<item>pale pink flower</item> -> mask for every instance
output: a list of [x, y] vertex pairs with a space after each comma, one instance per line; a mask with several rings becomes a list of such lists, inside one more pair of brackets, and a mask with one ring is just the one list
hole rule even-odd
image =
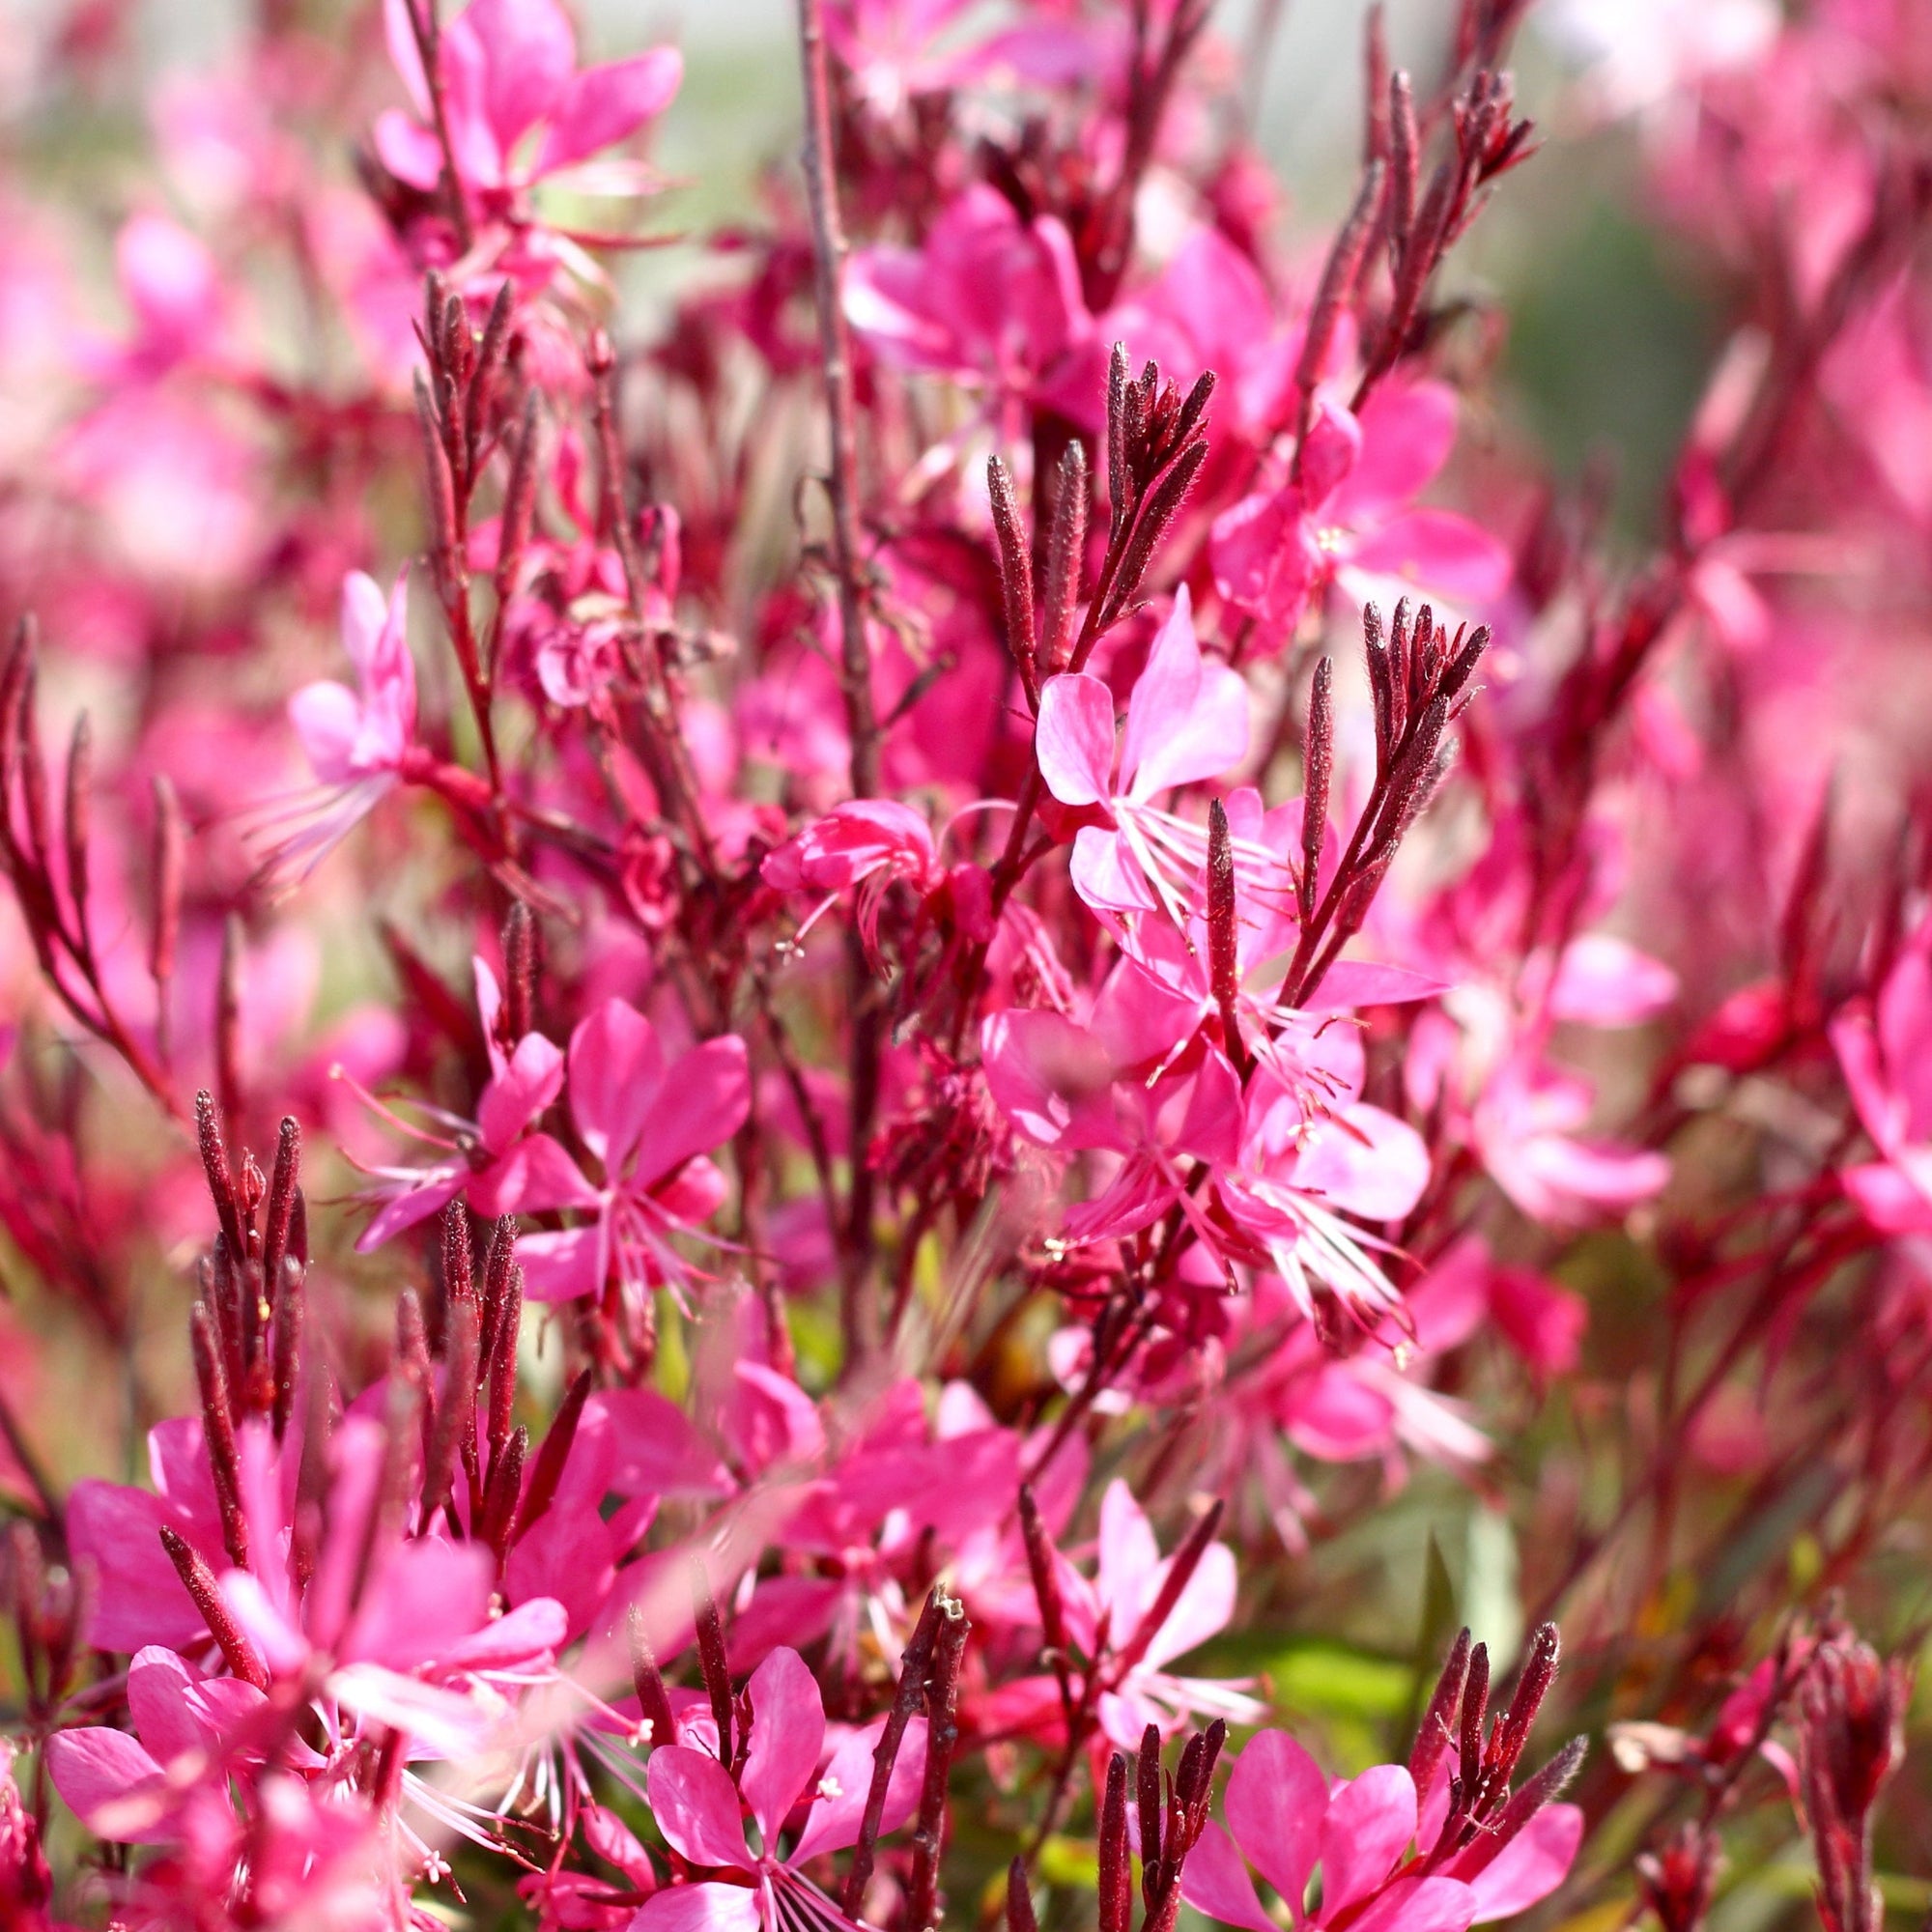
[[[1218, 778], [1247, 754], [1250, 725], [1248, 690], [1238, 671], [1205, 658], [1194, 631], [1189, 594], [1183, 585], [1152, 644], [1129, 700], [1116, 773], [1115, 699], [1105, 681], [1085, 671], [1050, 677], [1042, 688], [1035, 743], [1041, 775], [1053, 797], [1067, 807], [1099, 809], [1107, 824], [1082, 826], [1075, 837], [1071, 870], [1077, 891], [1092, 907], [1130, 914], [1158, 910], [1183, 928], [1191, 896], [1198, 899], [1207, 863], [1207, 831], [1153, 803], [1166, 791]], [[1289, 884], [1286, 869], [1276, 857], [1244, 841], [1236, 850], [1236, 869], [1250, 887]]]
[[416, 695], [414, 668], [407, 639], [407, 573], [400, 574], [387, 600], [367, 574], [352, 571], [343, 582], [341, 639], [356, 675], [355, 688], [327, 679], [303, 686], [289, 700], [288, 715], [319, 783], [313, 791], [269, 805], [258, 816], [263, 835], [286, 828], [265, 861], [265, 872], [288, 885], [305, 879], [335, 845], [412, 771], [429, 761], [415, 747]]
[[1246, 1693], [1248, 1683], [1176, 1674], [1167, 1667], [1225, 1629], [1235, 1614], [1237, 1582], [1234, 1553], [1224, 1543], [1210, 1543], [1157, 1628], [1145, 1628], [1170, 1574], [1174, 1556], [1162, 1557], [1149, 1520], [1122, 1479], [1115, 1479], [1102, 1495], [1094, 1577], [1090, 1579], [1062, 1554], [1057, 1559], [1068, 1634], [1100, 1672], [1104, 1685], [1095, 1706], [1104, 1733], [1120, 1748], [1137, 1749], [1149, 1723], [1168, 1737], [1191, 1718], [1220, 1717], [1232, 1723], [1253, 1723], [1264, 1708]]

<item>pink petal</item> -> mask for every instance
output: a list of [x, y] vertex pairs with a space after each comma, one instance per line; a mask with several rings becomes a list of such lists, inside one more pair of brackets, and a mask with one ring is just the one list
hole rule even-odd
[[635, 1181], [642, 1187], [727, 1142], [748, 1118], [751, 1102], [749, 1061], [745, 1041], [736, 1035], [727, 1034], [707, 1040], [681, 1059], [670, 1071], [644, 1124], [636, 1149]]
[[759, 1932], [762, 1922], [759, 1891], [752, 1888], [719, 1883], [699, 1883], [663, 1887], [651, 1895], [630, 1924], [629, 1932]]
[[[818, 1783], [819, 1794], [786, 1864], [796, 1868], [816, 1855], [848, 1847], [858, 1839], [869, 1793], [874, 1750], [885, 1725], [882, 1719], [845, 1738]], [[925, 1720], [917, 1717], [908, 1723], [889, 1783], [881, 1832], [890, 1833], [904, 1827], [917, 1808], [925, 1762], [927, 1739]]]
[[442, 150], [433, 130], [393, 108], [379, 115], [374, 128], [375, 147], [383, 165], [398, 180], [424, 192], [433, 192], [441, 181]]
[[663, 1056], [654, 1025], [627, 1003], [612, 996], [574, 1029], [568, 1053], [571, 1112], [584, 1144], [611, 1174], [622, 1167], [658, 1102], [664, 1080]]
[[1036, 733], [1036, 748], [1041, 775], [1053, 796], [1064, 804], [1078, 807], [1104, 803], [1111, 793], [1111, 774], [1115, 738], [1114, 699], [1104, 681], [1084, 672], [1051, 676], [1042, 689]]
[[1227, 1627], [1234, 1615], [1237, 1586], [1236, 1570], [1233, 1551], [1226, 1545], [1215, 1543], [1208, 1547], [1182, 1593], [1145, 1653], [1144, 1663], [1148, 1669], [1156, 1669], [1169, 1661], [1185, 1655]]
[[1466, 1932], [1476, 1909], [1472, 1888], [1452, 1878], [1405, 1879], [1390, 1886], [1350, 1924], [1350, 1932]]
[[57, 1732], [45, 1745], [47, 1771], [63, 1800], [94, 1833], [116, 1842], [155, 1842], [170, 1835], [160, 1823], [171, 1807], [159, 1765], [131, 1736], [106, 1727], [83, 1727]]
[[505, 1213], [540, 1213], [565, 1208], [595, 1208], [603, 1199], [558, 1142], [549, 1135], [537, 1132], [513, 1143], [507, 1152], [481, 1173], [472, 1175], [467, 1187], [471, 1207], [480, 1214], [493, 1218]]
[[384, 21], [387, 50], [411, 101], [420, 116], [428, 118], [432, 111], [430, 95], [410, 17], [410, 0], [384, 0]]
[[647, 1390], [611, 1390], [592, 1397], [590, 1408], [607, 1419], [614, 1450], [609, 1487], [621, 1495], [697, 1495], [725, 1493], [731, 1486], [729, 1476], [682, 1409], [663, 1396]]
[[1410, 499], [1441, 470], [1454, 445], [1459, 406], [1455, 391], [1445, 384], [1427, 382], [1408, 384], [1384, 384], [1377, 389], [1361, 412], [1362, 449], [1357, 464], [1343, 490], [1326, 509], [1334, 521], [1349, 525], [1381, 520], [1388, 510]]
[[533, 1032], [519, 1041], [504, 1070], [490, 1082], [479, 1101], [477, 1122], [486, 1148], [499, 1153], [541, 1113], [553, 1103], [563, 1088], [565, 1058], [554, 1042]]
[[500, 1670], [547, 1660], [562, 1647], [570, 1632], [563, 1606], [548, 1597], [533, 1597], [497, 1617], [490, 1618], [469, 1634], [440, 1648], [434, 1660], [439, 1670], [446, 1673]]
[[765, 1846], [772, 1847], [791, 1807], [811, 1784], [824, 1741], [825, 1723], [822, 1701], [816, 1682], [795, 1650], [783, 1647], [771, 1652], [747, 1684], [753, 1715], [750, 1746], [740, 1778], [740, 1789], [760, 1830]]
[[485, 107], [492, 129], [505, 156], [520, 136], [551, 109], [571, 79], [576, 64], [575, 41], [568, 19], [554, 0], [472, 0], [462, 18], [473, 32], [486, 56]]
[[1017, 1009], [989, 1016], [981, 1030], [982, 1061], [992, 1097], [1021, 1133], [1040, 1146], [1069, 1149], [1125, 1146], [1113, 1110], [1114, 1064], [1097, 1038], [1063, 1016], [1043, 1009]]
[[1299, 1918], [1308, 1880], [1316, 1862], [1328, 1804], [1328, 1781], [1309, 1754], [1286, 1732], [1270, 1729], [1258, 1732], [1242, 1750], [1230, 1775], [1224, 1808], [1230, 1830], [1251, 1861]]
[[[1274, 1920], [1263, 1910], [1242, 1861], [1223, 1828], [1211, 1819], [1182, 1866], [1182, 1891], [1185, 1901], [1197, 1910], [1225, 1924], [1246, 1928], [1250, 1932], [1280, 1932]], [[1293, 1898], [1297, 1909], [1301, 1899], [1298, 1891]]]
[[652, 1813], [667, 1842], [683, 1857], [701, 1866], [747, 1867], [752, 1863], [743, 1830], [738, 1790], [725, 1771], [709, 1755], [686, 1746], [665, 1746], [654, 1750], [648, 1763], [647, 1789]]
[[1558, 1804], [1541, 1810], [1488, 1866], [1468, 1881], [1476, 1900], [1473, 1923], [1484, 1923], [1524, 1911], [1554, 1891], [1567, 1876], [1582, 1838], [1583, 1815], [1576, 1805]]
[[1445, 510], [1420, 509], [1398, 516], [1350, 548], [1348, 560], [1355, 572], [1379, 577], [1396, 577], [1464, 605], [1485, 605], [1500, 597], [1509, 582], [1514, 566], [1510, 549], [1465, 517]]
[[1331, 1919], [1342, 1908], [1368, 1895], [1383, 1882], [1414, 1835], [1417, 1820], [1416, 1795], [1407, 1769], [1397, 1764], [1373, 1767], [1340, 1788], [1331, 1799], [1322, 1831], [1320, 1858], [1323, 1876], [1322, 1917]]
[[76, 1484], [68, 1501], [67, 1525], [73, 1555], [91, 1561], [99, 1583], [86, 1635], [91, 1647], [129, 1653], [152, 1641], [185, 1647], [203, 1634], [206, 1627], [158, 1539], [162, 1525], [181, 1529], [180, 1512], [143, 1491], [88, 1478]]
[[1137, 1619], [1141, 1606], [1151, 1603], [1160, 1587], [1158, 1546], [1151, 1524], [1124, 1479], [1115, 1478], [1103, 1493], [1099, 1514], [1096, 1586], [1101, 1604], [1113, 1606], [1116, 1638], [1124, 1637], [1126, 1617]]
[[1122, 781], [1135, 800], [1148, 801], [1170, 787], [1216, 778], [1246, 754], [1249, 737], [1249, 707], [1246, 682], [1226, 664], [1206, 665], [1193, 629], [1190, 595], [1184, 583], [1177, 592], [1173, 611], [1157, 636], [1130, 700], [1122, 756]]
[[339, 682], [325, 680], [302, 686], [288, 699], [287, 714], [318, 781], [327, 783], [345, 782], [355, 775], [352, 759], [362, 728], [362, 705], [356, 695]]
[[1427, 1146], [1412, 1127], [1373, 1106], [1358, 1102], [1346, 1106], [1315, 1131], [1294, 1169], [1294, 1184], [1319, 1194], [1327, 1206], [1371, 1221], [1397, 1220], [1413, 1208], [1428, 1184], [1431, 1167]]
[[517, 1259], [525, 1273], [526, 1294], [535, 1301], [554, 1302], [594, 1293], [601, 1288], [606, 1272], [606, 1230], [601, 1217], [597, 1224], [588, 1228], [524, 1236], [518, 1240]]
[[1298, 620], [1317, 585], [1324, 580], [1331, 563], [1317, 542], [1300, 491], [1293, 486], [1271, 493], [1258, 493], [1242, 499], [1215, 520], [1210, 532], [1209, 554], [1216, 586], [1222, 596], [1272, 628], [1292, 626]]
[[401, 1233], [438, 1212], [463, 1191], [470, 1171], [453, 1164], [423, 1169], [414, 1179], [398, 1183], [355, 1243], [357, 1252], [369, 1253]]
[[1603, 1027], [1637, 1025], [1666, 1009], [1677, 997], [1677, 976], [1666, 966], [1612, 935], [1594, 932], [1576, 939], [1564, 950], [1549, 996], [1549, 1010], [1553, 1018]]
[[586, 70], [573, 78], [556, 106], [533, 169], [538, 176], [554, 173], [629, 137], [642, 124], [665, 110], [676, 93], [683, 77], [682, 56], [675, 48], [658, 47], [630, 58]]

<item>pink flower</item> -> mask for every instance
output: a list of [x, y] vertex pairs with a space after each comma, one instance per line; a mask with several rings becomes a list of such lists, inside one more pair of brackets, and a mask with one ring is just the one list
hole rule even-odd
[[1357, 416], [1332, 398], [1321, 399], [1310, 428], [1299, 478], [1249, 496], [1215, 521], [1209, 552], [1220, 594], [1274, 632], [1287, 633], [1330, 582], [1340, 581], [1354, 601], [1421, 586], [1459, 606], [1481, 607], [1501, 596], [1513, 568], [1507, 548], [1468, 519], [1450, 511], [1412, 507], [1412, 499], [1441, 469], [1453, 445], [1458, 401], [1446, 384], [1423, 382], [1379, 386]]
[[335, 1432], [328, 1445], [330, 1476], [323, 1533], [311, 1576], [298, 1575], [292, 1538], [294, 1511], [275, 1478], [275, 1446], [263, 1424], [248, 1421], [240, 1432], [242, 1504], [248, 1520], [249, 1569], [228, 1568], [218, 1579], [223, 1602], [271, 1681], [293, 1680], [329, 1705], [331, 1725], [352, 1736], [357, 1725], [388, 1726], [412, 1742], [414, 1756], [472, 1753], [494, 1727], [503, 1706], [500, 1691], [478, 1697], [476, 1687], [548, 1662], [566, 1631], [565, 1613], [553, 1600], [534, 1599], [493, 1618], [496, 1558], [482, 1542], [454, 1543], [432, 1533], [405, 1539], [400, 1522], [384, 1517], [380, 1490], [391, 1456], [385, 1428], [368, 1417], [351, 1415]]
[[853, 328], [881, 359], [900, 368], [940, 374], [985, 390], [996, 412], [1032, 397], [1065, 356], [1088, 340], [1092, 330], [1071, 239], [1057, 217], [1043, 214], [1024, 222], [1010, 202], [989, 185], [977, 183], [948, 206], [918, 249], [882, 245], [855, 252], [847, 265], [843, 293], [844, 310]]
[[[1217, 778], [1247, 755], [1250, 703], [1245, 682], [1232, 667], [1206, 661], [1193, 629], [1189, 595], [1183, 584], [1130, 696], [1117, 776], [1114, 695], [1103, 680], [1084, 671], [1055, 675], [1042, 688], [1035, 743], [1041, 775], [1052, 796], [1067, 807], [1098, 809], [1107, 825], [1082, 827], [1075, 837], [1072, 868], [1076, 891], [1094, 908], [1130, 913], [1158, 909], [1184, 927], [1188, 897], [1206, 873], [1207, 840], [1204, 829], [1153, 805], [1166, 790]], [[1271, 854], [1244, 846], [1236, 852], [1237, 872], [1285, 887], [1288, 875]]]
[[[1314, 1314], [1310, 1280], [1333, 1291], [1358, 1317], [1369, 1321], [1398, 1304], [1398, 1293], [1364, 1250], [1365, 1237], [1338, 1217], [1345, 1214], [1370, 1222], [1399, 1221], [1416, 1206], [1430, 1179], [1429, 1150], [1412, 1127], [1358, 1098], [1360, 1071], [1324, 1101], [1313, 1104], [1270, 1065], [1257, 1068], [1244, 1095], [1239, 1161], [1216, 1177], [1216, 1193], [1236, 1225], [1261, 1244], [1305, 1316]], [[1359, 1062], [1359, 1042], [1342, 1029], [1342, 1039]]]
[[[242, 1739], [248, 1719], [268, 1706], [267, 1693], [236, 1678], [209, 1678], [167, 1648], [151, 1645], [134, 1656], [128, 1674], [128, 1698], [136, 1735], [106, 1727], [83, 1727], [58, 1732], [47, 1744], [47, 1770], [64, 1801], [97, 1836], [122, 1843], [162, 1843], [178, 1835], [183, 1811], [213, 1799], [225, 1814], [228, 1807], [225, 1787], [238, 1756], [249, 1755]], [[321, 1762], [307, 1747], [296, 1742], [296, 1756]]]
[[[1449, 1804], [1446, 1780], [1434, 1786], [1422, 1804], [1407, 1768], [1382, 1764], [1333, 1786], [1309, 1755], [1286, 1731], [1263, 1730], [1252, 1739], [1232, 1767], [1225, 1798], [1226, 1830], [1211, 1823], [1182, 1870], [1182, 1892], [1189, 1903], [1224, 1924], [1273, 1932], [1276, 1922], [1261, 1905], [1246, 1866], [1251, 1864], [1278, 1895], [1298, 1928], [1347, 1925], [1354, 1932], [1456, 1932], [1525, 1910], [1555, 1889], [1567, 1873], [1580, 1839], [1582, 1816], [1573, 1805], [1546, 1805], [1491, 1859], [1484, 1840], [1445, 1860], [1404, 1860], [1413, 1842], [1431, 1843], [1440, 1832]], [[1321, 1903], [1313, 1913], [1304, 1904], [1310, 1881], [1320, 1872]]]
[[573, 1031], [568, 1057], [569, 1103], [578, 1134], [602, 1170], [602, 1183], [590, 1181], [554, 1142], [531, 1172], [574, 1172], [579, 1184], [565, 1205], [593, 1213], [589, 1226], [524, 1236], [518, 1250], [531, 1296], [555, 1301], [597, 1293], [613, 1277], [632, 1295], [657, 1283], [682, 1284], [690, 1267], [670, 1245], [670, 1236], [689, 1232], [716, 1210], [727, 1194], [726, 1179], [707, 1155], [742, 1126], [751, 1105], [749, 1064], [744, 1041], [734, 1035], [715, 1037], [668, 1065], [652, 1022], [620, 999], [611, 998]]
[[400, 574], [386, 603], [373, 579], [354, 571], [343, 580], [341, 639], [356, 673], [355, 689], [328, 679], [304, 686], [289, 699], [288, 715], [319, 782], [314, 791], [268, 808], [260, 816], [260, 829], [297, 826], [275, 844], [264, 871], [289, 885], [306, 878], [328, 852], [400, 782], [421, 757], [415, 747], [416, 693], [413, 663], [407, 642], [407, 573]]
[[[1438, 1010], [1421, 1014], [1411, 1033], [1404, 1078], [1411, 1107], [1420, 1115], [1442, 1103], [1460, 1122], [1492, 1177], [1525, 1215], [1551, 1226], [1569, 1226], [1628, 1209], [1661, 1193], [1670, 1179], [1669, 1157], [1653, 1150], [1633, 1148], [1583, 1132], [1594, 1110], [1594, 1089], [1584, 1077], [1553, 1067], [1540, 1059], [1534, 1033], [1517, 1040], [1462, 1040], [1454, 1022]], [[1484, 1052], [1500, 1050], [1500, 1059], [1485, 1066]]]
[[[776, 1649], [751, 1677], [744, 1691], [752, 1713], [749, 1747], [734, 1776], [712, 1753], [687, 1745], [665, 1746], [652, 1752], [647, 1777], [652, 1815], [669, 1847], [693, 1865], [725, 1875], [658, 1890], [633, 1919], [634, 1932], [779, 1932], [797, 1923], [851, 1923], [802, 1869], [812, 1858], [852, 1845], [859, 1836], [870, 1784], [873, 1749], [885, 1720], [848, 1734], [820, 1773], [827, 1730], [819, 1688], [796, 1651]], [[891, 1778], [882, 1829], [889, 1833], [901, 1827], [916, 1809], [925, 1752], [923, 1719], [914, 1719], [907, 1728]], [[789, 1852], [779, 1852], [786, 1822], [801, 1805], [808, 1807]], [[750, 1850], [742, 1822], [747, 1812], [759, 1829], [759, 1851]]]
[[1264, 1708], [1245, 1693], [1246, 1683], [1176, 1675], [1165, 1668], [1226, 1628], [1236, 1612], [1236, 1576], [1233, 1551], [1224, 1544], [1210, 1542], [1158, 1626], [1148, 1628], [1176, 1558], [1162, 1558], [1151, 1526], [1124, 1482], [1117, 1477], [1102, 1495], [1094, 1577], [1090, 1580], [1062, 1555], [1057, 1558], [1068, 1634], [1100, 1672], [1104, 1686], [1095, 1704], [1103, 1731], [1119, 1747], [1137, 1748], [1149, 1723], [1168, 1737], [1191, 1716], [1222, 1717], [1232, 1723], [1253, 1723]]
[[760, 873], [766, 883], [783, 892], [818, 891], [827, 895], [800, 925], [793, 944], [798, 943], [843, 891], [859, 888], [857, 907], [860, 928], [868, 955], [876, 955], [880, 900], [895, 880], [903, 880], [922, 895], [942, 876], [931, 831], [924, 817], [908, 806], [887, 799], [849, 800], [796, 835], [763, 860]]
[[[682, 80], [682, 55], [668, 46], [580, 71], [570, 20], [555, 0], [475, 0], [440, 28], [440, 60], [450, 142], [466, 194], [486, 213], [508, 213], [516, 194], [543, 179], [577, 168], [601, 151], [627, 139], [668, 106]], [[375, 141], [383, 162], [397, 179], [425, 191], [436, 190], [444, 159], [433, 127], [430, 95], [409, 16], [410, 0], [385, 0], [384, 14], [390, 55], [418, 118], [392, 111], [378, 119]], [[635, 187], [644, 179], [636, 169], [615, 165], [601, 170], [596, 187]]]
[[381, 1115], [412, 1137], [446, 1151], [448, 1158], [426, 1167], [379, 1167], [371, 1170], [376, 1184], [364, 1197], [382, 1205], [357, 1242], [358, 1251], [369, 1252], [464, 1195], [478, 1213], [492, 1218], [506, 1212], [541, 1212], [584, 1203], [586, 1186], [574, 1163], [554, 1139], [528, 1130], [563, 1091], [565, 1056], [550, 1039], [532, 1031], [506, 1052], [497, 1033], [503, 996], [491, 970], [480, 957], [473, 962], [478, 1007], [493, 1074], [479, 1097], [474, 1122], [440, 1115], [448, 1139], [411, 1125], [372, 1100]]
[[1915, 1234], [1932, 1230], [1932, 921], [1918, 929], [1900, 951], [1874, 1001], [1856, 1001], [1834, 1019], [1829, 1032], [1860, 1120], [1881, 1158], [1843, 1171], [1844, 1187], [1873, 1226], [1887, 1234]]

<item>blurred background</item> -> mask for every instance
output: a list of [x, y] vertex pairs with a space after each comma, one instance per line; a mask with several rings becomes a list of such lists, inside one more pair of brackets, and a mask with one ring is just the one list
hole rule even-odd
[[[1767, 0], [1543, 0], [1517, 43], [1518, 99], [1542, 128], [1548, 151], [1516, 177], [1457, 257], [1463, 294], [1497, 305], [1496, 430], [1523, 429], [1568, 477], [1593, 462], [1604, 465], [1624, 534], [1640, 535], [1710, 358], [1712, 288], [1696, 261], [1643, 219], [1634, 156], [1641, 121], [1671, 113], [1669, 39], [1691, 26], [1711, 49], [1746, 43], [1773, 14]], [[101, 211], [141, 196], [132, 60], [148, 80], [218, 63], [250, 15], [244, 0], [5, 0], [0, 6], [0, 125], [17, 161]], [[582, 0], [577, 9], [587, 51], [597, 59], [668, 40], [686, 53], [687, 83], [657, 133], [654, 156], [678, 186], [656, 210], [662, 226], [696, 235], [751, 213], [760, 171], [794, 152], [799, 115], [793, 10], [786, 0]], [[1367, 0], [1225, 0], [1216, 14], [1224, 57], [1251, 68], [1258, 36], [1268, 51], [1246, 87], [1257, 142], [1288, 188], [1287, 221], [1299, 233], [1324, 230], [1348, 198], [1360, 137], [1359, 54]], [[1436, 70], [1456, 14], [1452, 0], [1389, 0], [1386, 11], [1393, 59], [1421, 76]], [[52, 39], [93, 34], [103, 47], [100, 92], [84, 100], [47, 83]], [[692, 251], [673, 248], [630, 260], [618, 277], [633, 303], [689, 270]], [[376, 5], [341, 5], [303, 14], [333, 17], [342, 36], [380, 33]], [[1631, 50], [1650, 41], [1658, 48], [1655, 73], [1636, 65]], [[103, 291], [113, 234], [104, 223], [99, 238]], [[1591, 105], [1618, 110], [1600, 121]]]

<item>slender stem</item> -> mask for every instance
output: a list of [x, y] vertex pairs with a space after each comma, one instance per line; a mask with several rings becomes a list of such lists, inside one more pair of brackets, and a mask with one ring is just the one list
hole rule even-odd
[[851, 784], [855, 797], [872, 796], [878, 789], [878, 734], [859, 583], [857, 440], [849, 339], [840, 299], [844, 242], [839, 216], [822, 0], [799, 0], [799, 24], [806, 117], [803, 161], [813, 239], [814, 285], [830, 428], [830, 493], [841, 639], [841, 679], [851, 743]]

